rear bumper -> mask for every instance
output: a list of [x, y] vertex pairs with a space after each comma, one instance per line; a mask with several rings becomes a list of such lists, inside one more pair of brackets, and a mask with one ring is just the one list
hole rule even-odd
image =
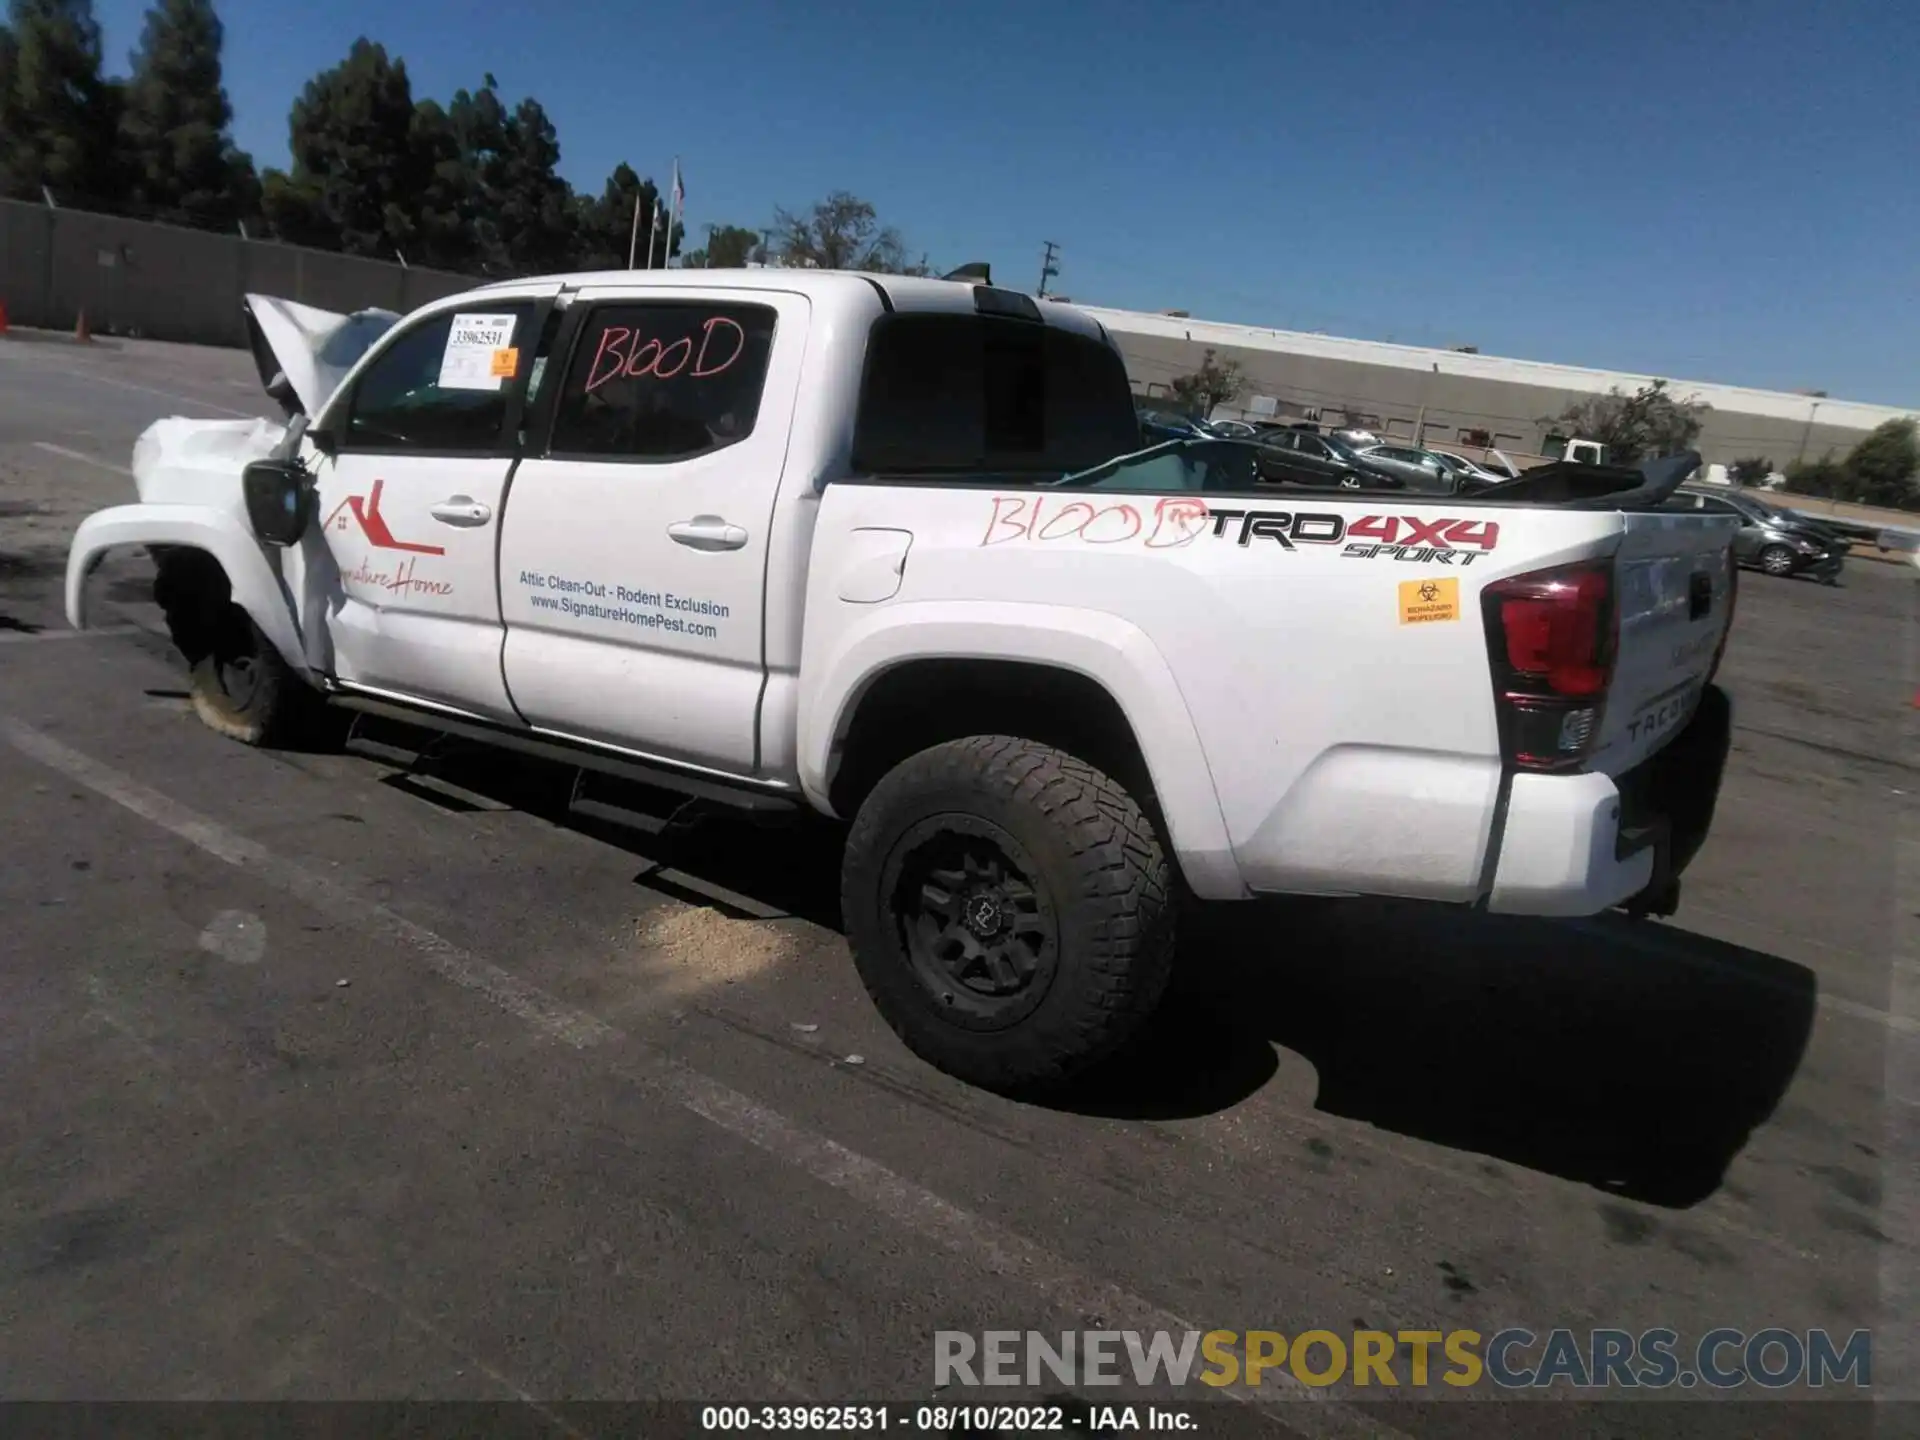
[[1617, 778], [1595, 773], [1569, 776], [1515, 775], [1512, 780], [1488, 908], [1498, 913], [1562, 916], [1590, 916], [1621, 905], [1640, 913], [1670, 914], [1677, 901], [1679, 879], [1709, 833], [1730, 746], [1732, 708], [1724, 691], [1710, 685], [1688, 727], [1656, 755]]

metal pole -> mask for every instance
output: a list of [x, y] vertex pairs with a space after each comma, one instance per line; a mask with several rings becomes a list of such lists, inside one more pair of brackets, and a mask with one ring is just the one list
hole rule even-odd
[[637, 191], [634, 199], [630, 233], [628, 269], [635, 268], [635, 262], [637, 251], [637, 236], [640, 212], [640, 196]]
[[1796, 463], [1804, 463], [1807, 448], [1816, 413], [1820, 402], [1816, 399], [1811, 403], [1807, 420], [1801, 439]]
[[1426, 407], [1423, 403], [1419, 408], [1414, 435], [1414, 448], [1424, 448], [1424, 419]]
[[674, 159], [673, 176], [673, 191], [671, 197], [668, 226], [663, 246], [663, 268], [671, 268], [673, 233], [680, 220], [680, 195], [681, 187], [677, 155]]

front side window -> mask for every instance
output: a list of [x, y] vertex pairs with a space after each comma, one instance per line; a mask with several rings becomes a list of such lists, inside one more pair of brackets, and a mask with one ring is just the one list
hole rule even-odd
[[343, 449], [384, 452], [485, 453], [497, 448], [512, 387], [529, 366], [533, 307], [530, 302], [494, 302], [432, 315], [397, 336], [354, 382], [340, 439]]
[[753, 433], [765, 384], [776, 326], [776, 312], [770, 306], [704, 301], [664, 301], [599, 306], [585, 318], [560, 390], [549, 450], [550, 454], [663, 463], [689, 459], [739, 443]]
[[1123, 362], [1111, 345], [1042, 323], [996, 316], [904, 313], [881, 317], [870, 332], [853, 448], [853, 467], [862, 473], [893, 475], [1026, 475], [1055, 477], [1084, 470], [1140, 448], [1141, 438]]

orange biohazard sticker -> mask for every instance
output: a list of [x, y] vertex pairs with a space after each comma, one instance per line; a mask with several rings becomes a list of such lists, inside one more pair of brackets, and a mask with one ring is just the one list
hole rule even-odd
[[1457, 621], [1459, 616], [1458, 580], [1453, 577], [1400, 582], [1399, 589], [1401, 624], [1411, 624]]
[[518, 353], [517, 348], [500, 348], [492, 351], [490, 373], [495, 378], [511, 379], [517, 371]]

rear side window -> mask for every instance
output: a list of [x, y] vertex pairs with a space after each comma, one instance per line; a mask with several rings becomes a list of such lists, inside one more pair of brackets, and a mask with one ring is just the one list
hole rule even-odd
[[875, 322], [870, 333], [852, 457], [856, 472], [887, 475], [1008, 474], [1058, 475], [1083, 470], [1142, 447], [1141, 432], [1123, 362], [1110, 345], [1050, 326], [997, 316], [894, 313]]
[[344, 449], [379, 452], [488, 453], [497, 448], [511, 390], [530, 359], [532, 304], [496, 302], [431, 316], [398, 335], [356, 380], [341, 441]]
[[598, 307], [585, 318], [558, 399], [549, 453], [600, 459], [671, 462], [710, 453], [744, 440], [754, 429], [767, 374], [776, 321], [775, 311], [768, 306], [690, 301], [663, 301]]

